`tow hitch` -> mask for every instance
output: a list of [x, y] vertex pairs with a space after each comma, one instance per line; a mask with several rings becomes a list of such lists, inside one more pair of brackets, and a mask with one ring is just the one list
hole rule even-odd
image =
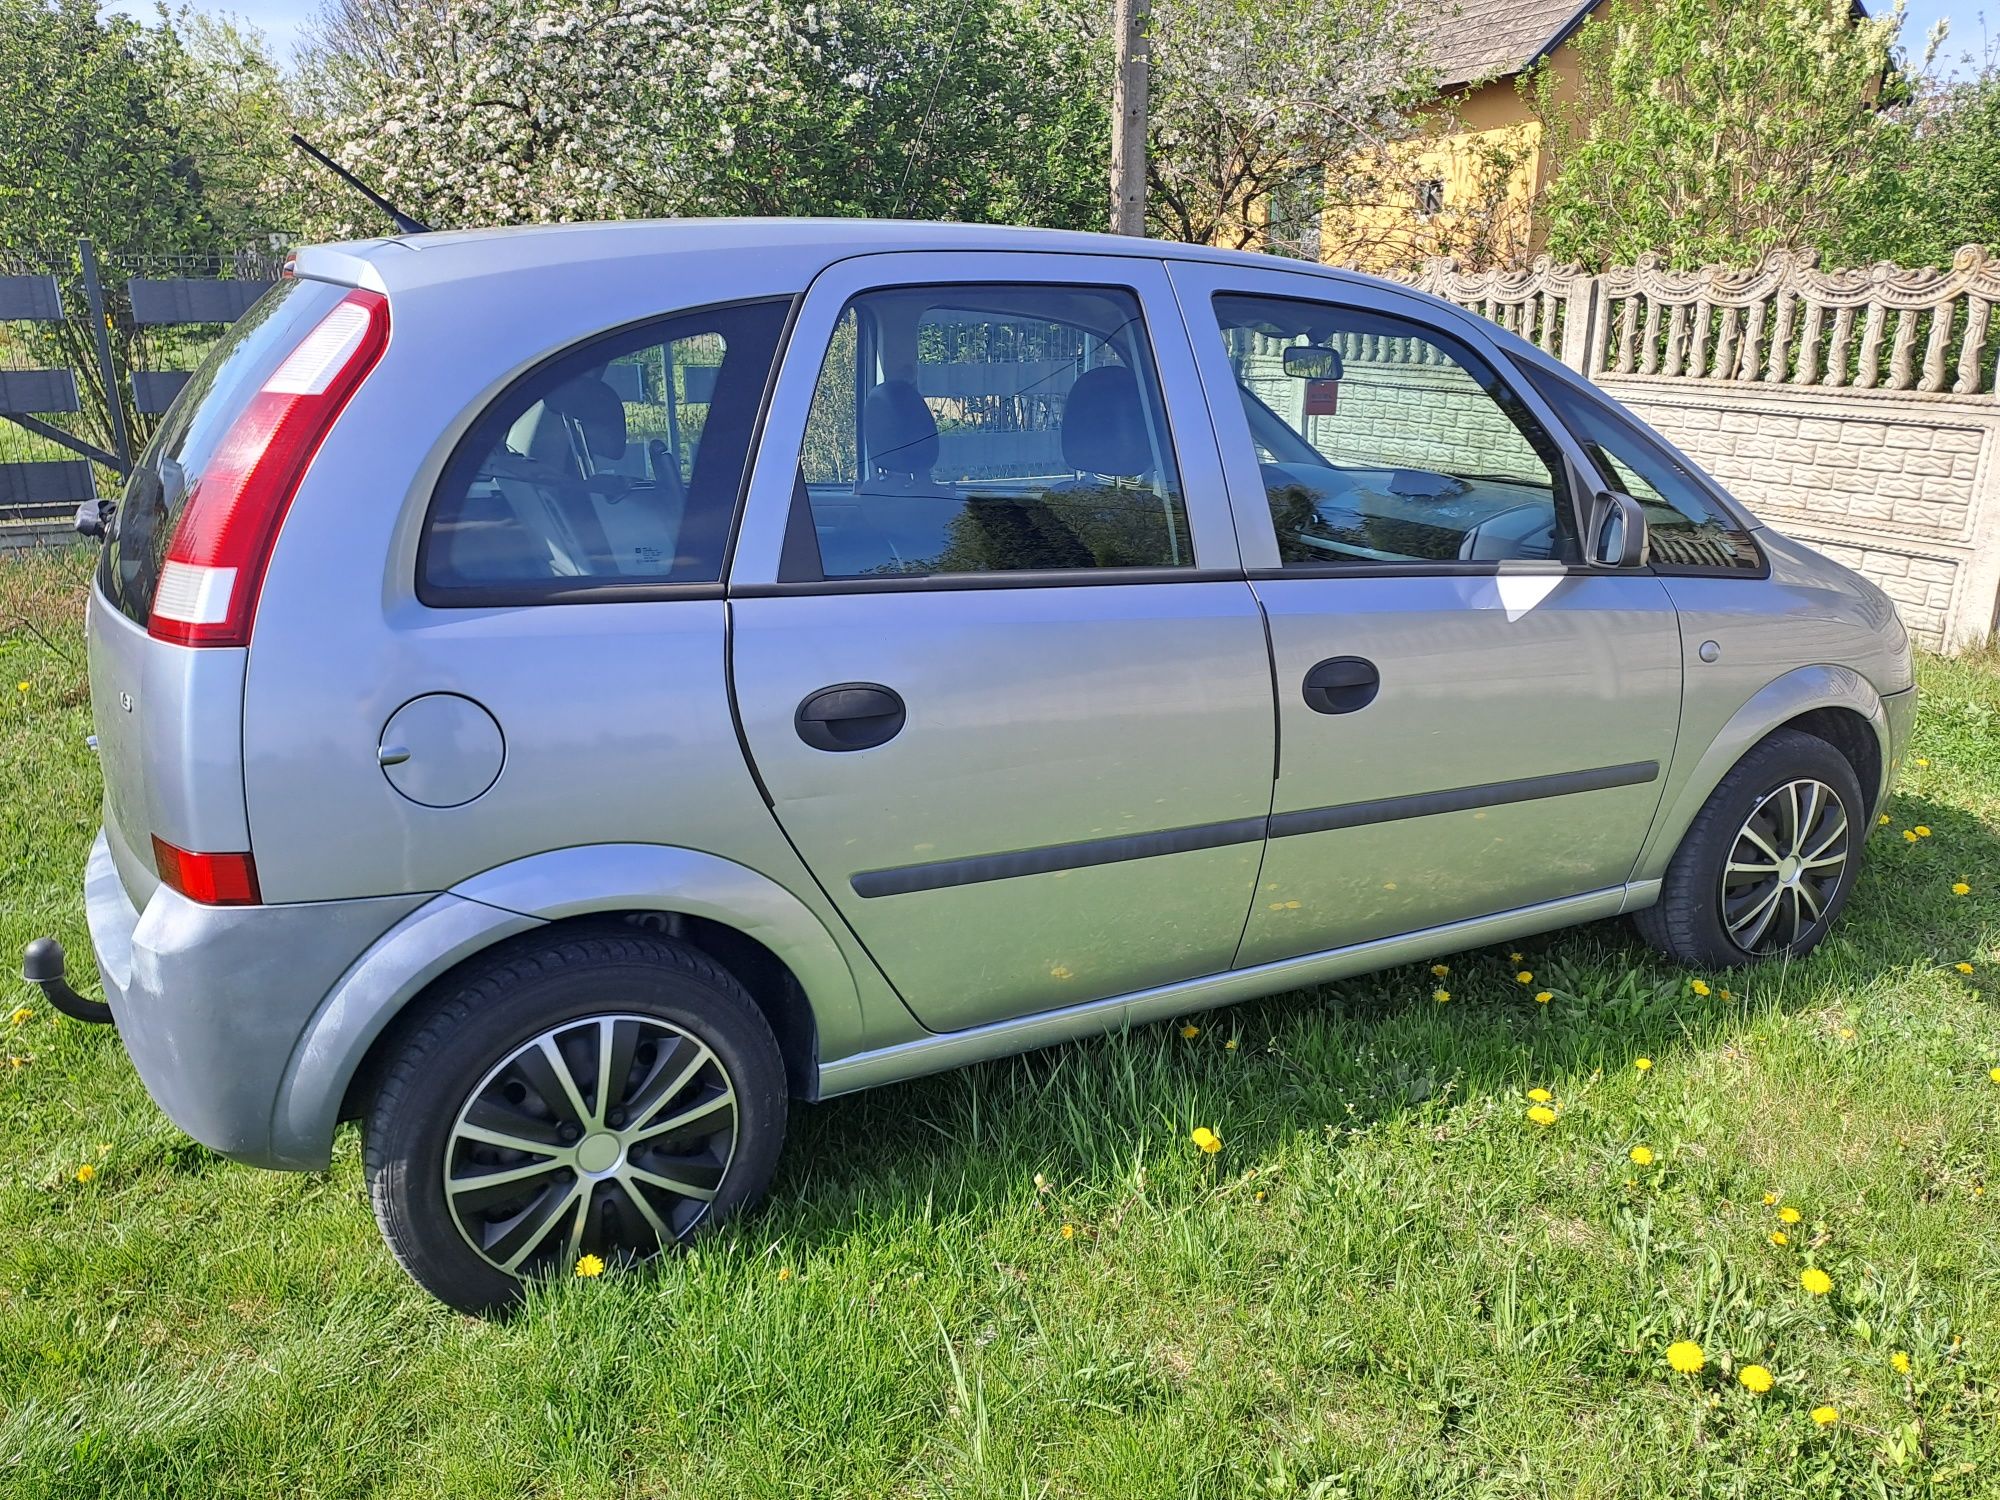
[[51, 936], [30, 942], [23, 951], [22, 975], [25, 980], [39, 989], [54, 1008], [72, 1018], [85, 1022], [107, 1024], [113, 1021], [112, 1010], [107, 1003], [82, 997], [68, 985], [65, 979], [65, 953], [59, 941]]

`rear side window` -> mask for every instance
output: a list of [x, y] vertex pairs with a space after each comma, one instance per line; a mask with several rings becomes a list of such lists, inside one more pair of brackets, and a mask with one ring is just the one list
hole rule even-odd
[[165, 555], [189, 497], [218, 454], [223, 438], [272, 374], [304, 337], [342, 298], [348, 289], [323, 282], [287, 278], [277, 283], [221, 339], [175, 399], [132, 472], [99, 564], [99, 587], [107, 602], [141, 625], [148, 624]]
[[430, 604], [525, 602], [594, 594], [605, 587], [719, 582], [753, 434], [787, 307], [782, 301], [703, 309], [606, 335], [544, 364], [514, 384], [479, 418], [448, 464], [432, 503], [420, 549], [418, 596]]
[[1728, 514], [1687, 467], [1607, 404], [1566, 381], [1530, 367], [1526, 373], [1591, 458], [1608, 486], [1637, 500], [1647, 515], [1651, 561], [1657, 570], [1674, 572], [1763, 571], [1763, 559], [1746, 529]]
[[[834, 579], [1193, 566], [1194, 558], [1162, 397], [1136, 296], [1118, 287], [967, 285], [885, 289], [865, 294], [846, 306], [824, 358], [802, 448], [794, 542], [816, 545], [818, 577]], [[786, 578], [813, 576], [803, 544], [787, 559]]]

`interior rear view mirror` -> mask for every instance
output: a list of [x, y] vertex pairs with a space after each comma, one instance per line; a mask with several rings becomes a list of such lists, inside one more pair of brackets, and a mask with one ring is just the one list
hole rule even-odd
[[1283, 353], [1283, 369], [1289, 377], [1307, 380], [1338, 380], [1342, 378], [1343, 368], [1342, 356], [1338, 350], [1315, 346], [1288, 346]]
[[1597, 566], [1629, 568], [1645, 566], [1649, 557], [1647, 523], [1642, 507], [1630, 496], [1615, 492], [1601, 492], [1594, 499], [1591, 511], [1588, 548], [1590, 561]]

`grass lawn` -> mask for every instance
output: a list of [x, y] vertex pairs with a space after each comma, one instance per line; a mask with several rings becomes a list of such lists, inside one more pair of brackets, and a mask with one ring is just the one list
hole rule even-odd
[[[1089, 1496], [1968, 1495], [2000, 1494], [2000, 982], [2000, 671], [1993, 660], [1927, 661], [1915, 752], [1843, 925], [1808, 963], [1697, 977], [1667, 967], [1615, 923], [1454, 956], [1442, 981], [1422, 965], [798, 1111], [771, 1207], [735, 1230], [643, 1272], [549, 1285], [511, 1322], [480, 1324], [430, 1303], [392, 1264], [368, 1215], [352, 1131], [327, 1176], [265, 1174], [229, 1164], [182, 1138], [149, 1102], [110, 1030], [59, 1021], [17, 981], [0, 1017], [0, 1491], [9, 1496]], [[98, 815], [78, 621], [88, 556], [0, 560], [0, 955], [55, 931], [90, 982], [78, 876]], [[1665, 1352], [1677, 1340], [1698, 1342], [1706, 1367], [1675, 1374]], [[1529, 1119], [1534, 1089], [1552, 1096], [1553, 1124]], [[1754, 1363], [1776, 1382], [1756, 1395], [1737, 1376]], [[1190, 1143], [1196, 1126], [1221, 1135], [1213, 1156]]]

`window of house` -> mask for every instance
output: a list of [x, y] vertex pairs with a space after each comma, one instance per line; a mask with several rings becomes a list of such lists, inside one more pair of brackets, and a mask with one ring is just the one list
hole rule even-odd
[[1122, 288], [974, 285], [887, 289], [858, 296], [844, 309], [826, 353], [808, 420], [799, 478], [821, 577], [842, 578], [1193, 566], [1194, 558], [1163, 402], [1136, 296]]
[[432, 603], [544, 598], [608, 586], [718, 581], [751, 439], [786, 310], [783, 303], [756, 303], [691, 312], [610, 335], [552, 359], [510, 387], [479, 419], [450, 462], [432, 502], [420, 557], [420, 595]]
[[1349, 307], [1293, 299], [1230, 294], [1216, 297], [1214, 307], [1263, 477], [1283, 565], [1424, 565], [1516, 559], [1573, 560], [1578, 556], [1560, 449], [1489, 363], [1462, 342], [1417, 322]]

